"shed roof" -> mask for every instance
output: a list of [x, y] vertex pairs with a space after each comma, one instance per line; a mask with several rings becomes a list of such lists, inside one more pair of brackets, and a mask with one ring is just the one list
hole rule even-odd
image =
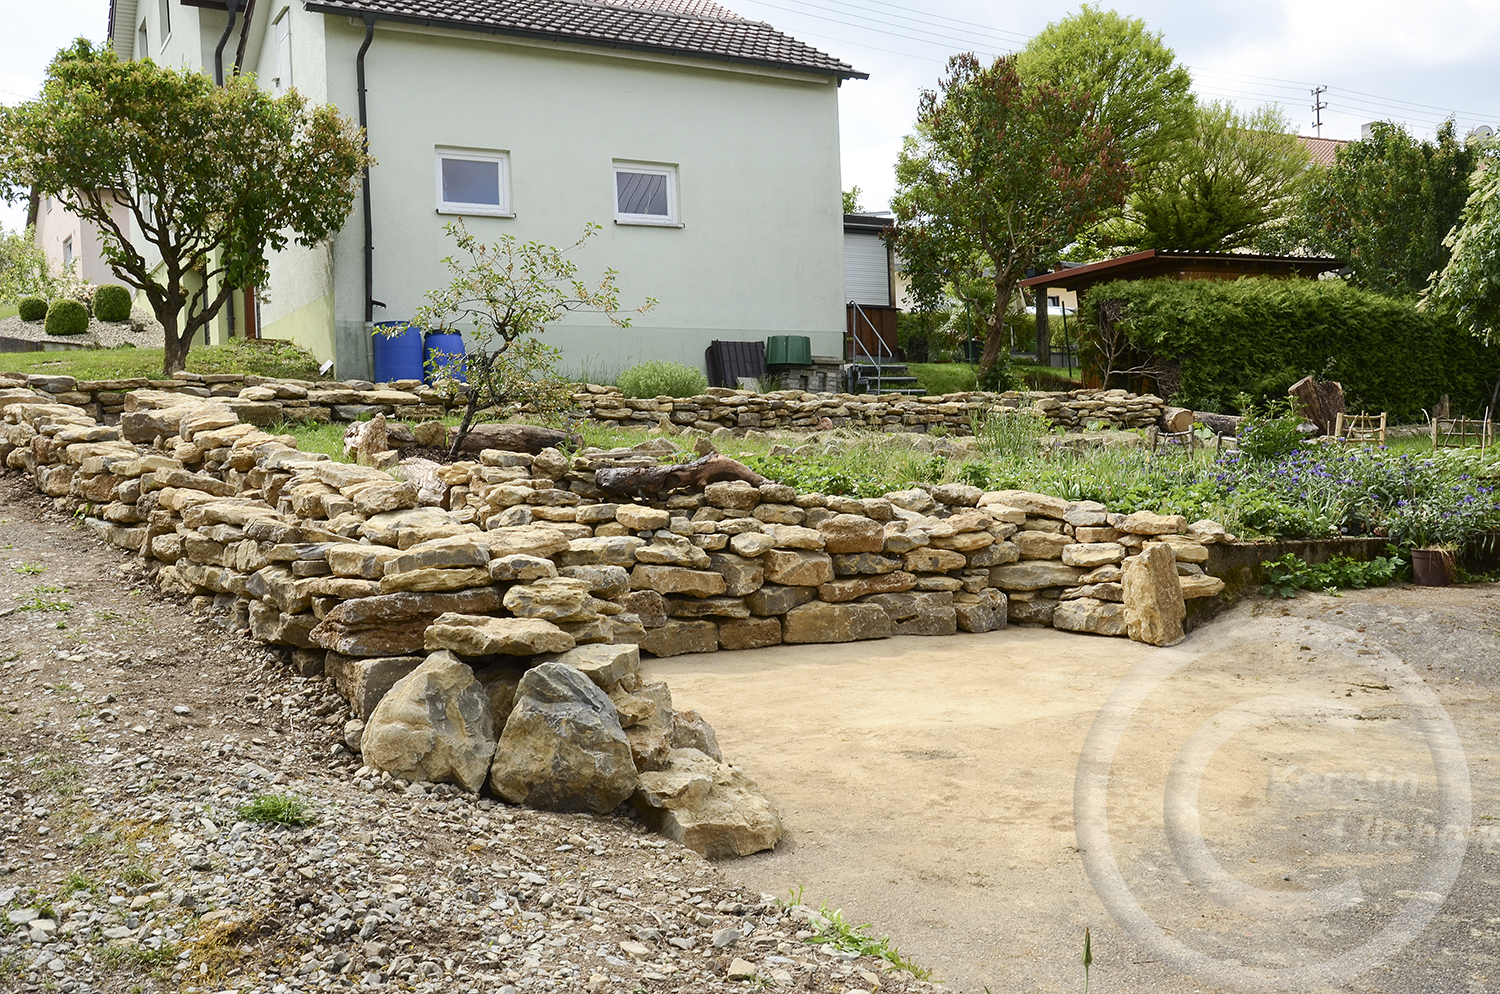
[[1022, 287], [1062, 288], [1077, 291], [1105, 282], [1119, 279], [1138, 280], [1184, 272], [1212, 274], [1228, 277], [1261, 275], [1314, 277], [1321, 273], [1341, 268], [1344, 262], [1331, 257], [1285, 256], [1197, 251], [1172, 251], [1151, 249], [1111, 259], [1039, 275], [1022, 281]]
[[374, 14], [378, 19], [584, 45], [639, 50], [711, 60], [796, 70], [838, 78], [868, 78], [865, 73], [762, 22], [749, 20], [710, 0], [302, 0], [309, 11], [354, 16]]

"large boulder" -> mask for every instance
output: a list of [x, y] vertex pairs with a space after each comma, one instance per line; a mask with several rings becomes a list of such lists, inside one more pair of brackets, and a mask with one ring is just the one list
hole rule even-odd
[[428, 650], [446, 649], [467, 656], [505, 655], [528, 656], [540, 653], [564, 652], [575, 647], [576, 638], [545, 619], [534, 618], [502, 618], [454, 613], [445, 613], [434, 620], [425, 633], [425, 645]]
[[638, 783], [630, 745], [611, 699], [587, 676], [565, 663], [545, 662], [528, 671], [517, 686], [515, 702], [494, 755], [489, 779], [494, 790], [508, 802], [557, 811], [589, 811], [605, 815], [630, 796]]
[[892, 623], [889, 615], [876, 604], [856, 603], [832, 604], [818, 600], [792, 609], [785, 616], [783, 626], [783, 638], [786, 643], [830, 643], [889, 637], [892, 633]]
[[774, 848], [783, 832], [778, 812], [743, 771], [717, 761], [695, 749], [673, 749], [663, 770], [642, 773], [632, 801], [641, 817], [658, 832], [709, 858], [729, 858]]
[[496, 747], [489, 698], [471, 669], [449, 652], [435, 652], [387, 692], [370, 715], [360, 744], [365, 763], [411, 781], [452, 782], [472, 792], [482, 787]]
[[1183, 620], [1186, 612], [1183, 592], [1171, 547], [1165, 544], [1153, 544], [1144, 548], [1140, 554], [1125, 561], [1122, 573], [1123, 604], [1128, 635], [1132, 640], [1160, 646], [1174, 645], [1184, 638]]

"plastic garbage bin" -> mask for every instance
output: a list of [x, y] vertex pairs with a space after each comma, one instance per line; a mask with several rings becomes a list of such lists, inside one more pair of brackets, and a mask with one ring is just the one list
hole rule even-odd
[[782, 366], [802, 366], [811, 365], [811, 351], [810, 336], [801, 336], [782, 335], [769, 336], [767, 340], [766, 363], [767, 367]]

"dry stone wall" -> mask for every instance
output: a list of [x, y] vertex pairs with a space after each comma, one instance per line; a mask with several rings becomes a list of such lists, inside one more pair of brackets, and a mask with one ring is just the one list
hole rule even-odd
[[[615, 387], [588, 385], [572, 397], [581, 415], [621, 425], [647, 427], [663, 423], [711, 432], [718, 429], [813, 430], [822, 427], [861, 426], [894, 431], [928, 431], [939, 426], [950, 434], [969, 434], [975, 420], [997, 410], [1034, 409], [1060, 427], [1144, 428], [1159, 422], [1165, 405], [1159, 397], [1133, 395], [1121, 390], [1082, 390], [1063, 393], [970, 392], [931, 397], [818, 393], [796, 390], [759, 393], [717, 387], [692, 398], [630, 399]], [[136, 392], [218, 401], [236, 412], [241, 421], [264, 426], [284, 422], [349, 422], [378, 413], [414, 422], [441, 417], [454, 407], [454, 398], [410, 379], [378, 385], [365, 381], [342, 382], [277, 380], [242, 374], [181, 374], [164, 380], [79, 381], [70, 376], [0, 374], [0, 388], [31, 388], [48, 394], [52, 402], [80, 407], [100, 421], [113, 422], [140, 404], [129, 399]]]
[[1215, 595], [1223, 583], [1201, 571], [1210, 544], [1227, 538], [1218, 524], [1145, 513], [1118, 515], [1099, 505], [1020, 491], [987, 492], [958, 483], [898, 491], [869, 500], [800, 492], [781, 484], [714, 483], [643, 505], [609, 500], [593, 481], [601, 468], [656, 465], [676, 449], [661, 437], [629, 449], [529, 454], [486, 450], [479, 459], [440, 466], [436, 491], [369, 467], [334, 462], [242, 420], [235, 401], [146, 388], [125, 394], [118, 425], [108, 425], [46, 390], [0, 388], [0, 460], [72, 511], [104, 541], [140, 553], [163, 589], [190, 597], [265, 642], [289, 647], [301, 672], [331, 679], [360, 718], [346, 734], [368, 763], [397, 776], [488, 788], [509, 801], [560, 810], [608, 811], [628, 797], [660, 829], [710, 854], [743, 853], [773, 845], [781, 832], [777, 814], [742, 773], [723, 765], [711, 729], [695, 713], [674, 710], [666, 685], [642, 683], [638, 658], [778, 645], [997, 630], [1012, 621], [1169, 644], [1181, 638], [1184, 598]]

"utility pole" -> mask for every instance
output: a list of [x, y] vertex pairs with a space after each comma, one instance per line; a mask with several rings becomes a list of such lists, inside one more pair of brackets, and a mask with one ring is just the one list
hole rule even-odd
[[1314, 99], [1314, 104], [1312, 105], [1315, 115], [1314, 125], [1317, 137], [1321, 137], [1321, 111], [1327, 108], [1328, 104], [1320, 99], [1321, 95], [1327, 90], [1327, 85], [1321, 85], [1310, 91]]

